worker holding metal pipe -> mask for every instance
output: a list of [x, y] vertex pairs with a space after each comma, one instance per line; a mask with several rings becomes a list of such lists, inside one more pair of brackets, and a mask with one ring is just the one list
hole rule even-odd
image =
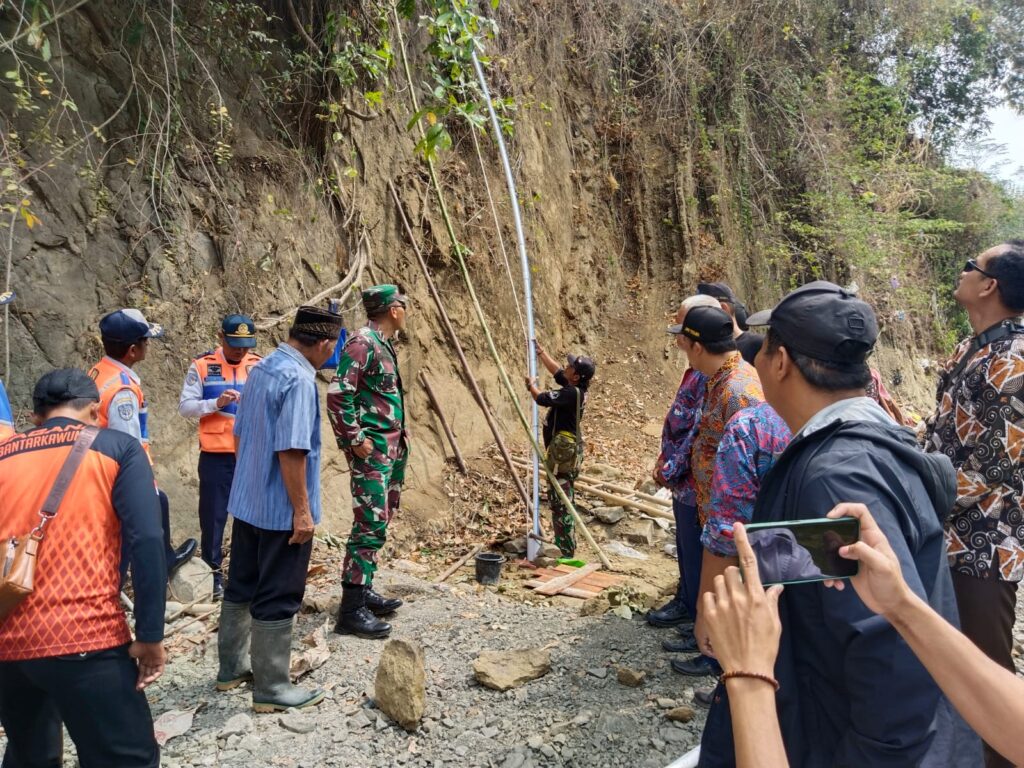
[[[568, 499], [573, 502], [575, 481], [582, 465], [583, 447], [580, 426], [590, 383], [596, 371], [596, 365], [591, 357], [568, 355], [564, 368], [548, 354], [539, 343], [534, 342], [538, 357], [560, 388], [543, 392], [538, 388], [536, 379], [526, 376], [526, 383], [532, 398], [540, 406], [548, 408], [543, 428], [543, 437], [548, 467]], [[549, 487], [548, 497], [551, 509], [555, 544], [564, 557], [574, 557], [576, 547], [574, 518], [558, 496], [553, 487]]]

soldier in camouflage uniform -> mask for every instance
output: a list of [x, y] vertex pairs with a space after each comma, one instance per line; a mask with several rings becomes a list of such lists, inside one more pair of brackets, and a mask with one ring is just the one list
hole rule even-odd
[[404, 328], [407, 298], [395, 284], [373, 286], [361, 294], [369, 323], [349, 338], [341, 354], [337, 373], [328, 390], [327, 401], [328, 413], [340, 448], [345, 452], [351, 471], [351, 489], [353, 504], [353, 526], [347, 543], [343, 574], [343, 596], [334, 632], [370, 638], [384, 638], [390, 633], [391, 625], [376, 618], [392, 613], [403, 604], [401, 600], [385, 598], [371, 589], [379, 551], [385, 542], [388, 524], [399, 507], [408, 453], [403, 387], [392, 339], [396, 332]]

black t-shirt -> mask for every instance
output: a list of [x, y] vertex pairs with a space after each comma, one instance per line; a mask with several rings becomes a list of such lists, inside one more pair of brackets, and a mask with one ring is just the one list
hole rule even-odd
[[579, 405], [581, 419], [586, 402], [586, 392], [570, 384], [566, 378], [563, 370], [559, 369], [554, 375], [555, 382], [560, 385], [560, 389], [547, 391], [539, 394], [536, 401], [538, 405], [549, 408], [543, 427], [543, 438], [545, 447], [549, 445], [556, 432], [565, 431], [575, 434], [577, 429], [576, 413], [577, 405], [577, 391], [579, 395]]
[[753, 366], [757, 352], [761, 349], [765, 335], [749, 331], [744, 331], [735, 341], [743, 359]]

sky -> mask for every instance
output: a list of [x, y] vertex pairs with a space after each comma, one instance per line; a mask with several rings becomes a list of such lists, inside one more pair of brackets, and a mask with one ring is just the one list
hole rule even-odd
[[963, 147], [954, 158], [954, 163], [961, 166], [976, 167], [1002, 180], [1011, 182], [1019, 188], [1024, 190], [1024, 116], [1005, 105], [989, 109], [987, 115], [992, 124], [987, 135], [974, 147]]

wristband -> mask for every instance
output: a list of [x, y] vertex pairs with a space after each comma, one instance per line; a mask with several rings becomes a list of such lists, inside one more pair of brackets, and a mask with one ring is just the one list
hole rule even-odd
[[729, 679], [744, 678], [760, 680], [773, 686], [776, 693], [780, 688], [780, 684], [775, 678], [769, 675], [754, 672], [740, 671], [724, 672], [720, 677], [720, 683], [725, 684]]

